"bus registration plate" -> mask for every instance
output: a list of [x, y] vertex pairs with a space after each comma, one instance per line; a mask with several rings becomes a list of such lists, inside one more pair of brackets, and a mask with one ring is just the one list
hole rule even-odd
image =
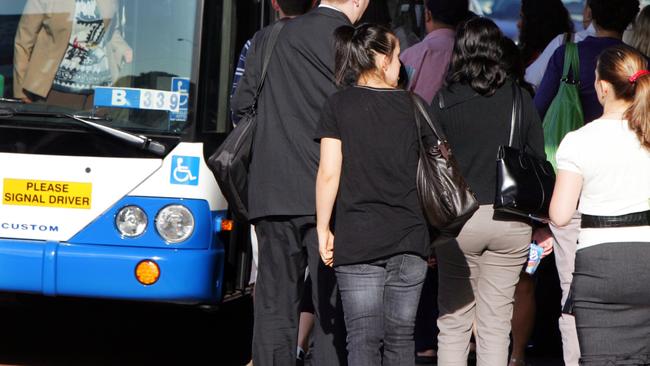
[[94, 97], [93, 102], [95, 107], [108, 107], [138, 109], [151, 110], [157, 110], [173, 112], [179, 112], [180, 108], [181, 98], [179, 91], [167, 91], [148, 89], [126, 88], [104, 87], [96, 87], [94, 90]]

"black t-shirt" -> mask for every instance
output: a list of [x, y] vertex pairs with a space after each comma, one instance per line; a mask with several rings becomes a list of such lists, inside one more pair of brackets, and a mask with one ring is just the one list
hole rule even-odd
[[[352, 87], [331, 95], [322, 112], [317, 138], [333, 138], [341, 140], [343, 160], [341, 176], [336, 206], [336, 216], [334, 250], [334, 265], [365, 263], [403, 253], [411, 253], [426, 257], [429, 253], [429, 238], [428, 229], [417, 194], [416, 179], [419, 147], [412, 100], [407, 91], [393, 89], [378, 89], [363, 87]], [[432, 134], [428, 127], [422, 129], [428, 139]]]

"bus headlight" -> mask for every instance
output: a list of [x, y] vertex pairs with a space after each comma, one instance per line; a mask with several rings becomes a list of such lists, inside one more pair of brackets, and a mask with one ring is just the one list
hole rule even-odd
[[139, 236], [144, 232], [147, 226], [147, 216], [143, 210], [136, 206], [124, 206], [117, 214], [115, 220], [116, 227], [122, 236], [131, 238]]
[[155, 225], [158, 232], [163, 239], [169, 243], [178, 243], [184, 241], [192, 235], [194, 228], [194, 218], [190, 210], [181, 205], [171, 205], [163, 208], [157, 215], [155, 221]]

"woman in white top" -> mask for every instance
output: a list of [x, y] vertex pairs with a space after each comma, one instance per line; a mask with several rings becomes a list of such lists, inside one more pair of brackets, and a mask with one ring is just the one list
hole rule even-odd
[[574, 276], [571, 289], [572, 309], [575, 315], [581, 352], [581, 365], [650, 365], [650, 271], [647, 266], [650, 261], [650, 76], [647, 59], [637, 51], [627, 46], [616, 46], [606, 50], [600, 55], [596, 71], [595, 87], [605, 112], [601, 118], [566, 136], [557, 151], [558, 175], [550, 210], [551, 219], [558, 226], [566, 225], [570, 220], [577, 205], [582, 218]]

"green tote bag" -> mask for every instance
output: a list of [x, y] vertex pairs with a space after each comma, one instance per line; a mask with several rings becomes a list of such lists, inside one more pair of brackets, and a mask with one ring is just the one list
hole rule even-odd
[[579, 95], [579, 62], [578, 49], [576, 43], [567, 40], [564, 61], [563, 74], [558, 91], [544, 117], [543, 124], [546, 157], [557, 170], [557, 164], [555, 156], [560, 143], [566, 134], [583, 126], [584, 122], [584, 117]]

